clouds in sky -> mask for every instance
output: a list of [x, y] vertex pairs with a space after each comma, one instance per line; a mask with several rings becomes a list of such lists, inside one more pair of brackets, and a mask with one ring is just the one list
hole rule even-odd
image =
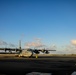
[[9, 46], [11, 47], [15, 47], [17, 46], [11, 43], [9, 43]]
[[71, 40], [71, 44], [75, 46], [76, 46], [76, 40]]
[[[62, 54], [70, 54], [68, 53], [72, 54], [76, 53], [76, 40], [70, 40], [70, 43], [64, 46], [62, 46], [60, 50], [57, 50], [58, 48], [56, 44], [52, 44], [49, 46], [46, 45], [42, 43], [42, 39], [36, 38], [35, 38], [33, 42], [29, 42], [25, 43], [25, 48], [43, 48], [51, 50], [55, 50], [57, 51], [53, 53]], [[52, 53], [52, 52], [51, 51], [51, 53]]]
[[[33, 48], [41, 49], [45, 49], [43, 48], [51, 50], [55, 50], [57, 51], [53, 53], [56, 53], [59, 54], [57, 53], [62, 54], [68, 54], [68, 53], [72, 54], [76, 54], [76, 40], [70, 40], [70, 43], [64, 46], [62, 46], [60, 50], [58, 50], [58, 46], [55, 44], [50, 44], [50, 46], [45, 45], [42, 41], [42, 39], [36, 38], [31, 42], [26, 42], [24, 46], [26, 46], [23, 48], [31, 48], [35, 49]], [[2, 40], [0, 40], [0, 47], [8, 47], [6, 46], [11, 47], [16, 47], [16, 45], [11, 43], [8, 43]]]
[[0, 45], [8, 45], [7, 42], [6, 42], [2, 40], [0, 40]]
[[54, 44], [53, 43], [50, 47], [42, 43], [42, 39], [36, 38], [35, 38], [33, 42], [29, 42], [25, 43], [25, 48], [34, 48], [45, 49], [43, 48], [47, 49], [51, 49], [52, 50], [57, 48], [58, 47]]
[[37, 38], [35, 38], [33, 42], [29, 42], [25, 43], [25, 48], [41, 48], [46, 46], [41, 42], [41, 39]]
[[15, 47], [17, 46], [11, 43], [8, 43], [2, 40], [0, 40], [0, 46], [4, 47], [8, 47], [6, 46], [11, 47]]
[[68, 54], [68, 53], [72, 54], [76, 54], [76, 40], [71, 40], [69, 44], [65, 46], [64, 47], [62, 51], [64, 53]]
[[50, 49], [57, 49], [57, 45], [56, 44], [52, 44], [49, 48]]

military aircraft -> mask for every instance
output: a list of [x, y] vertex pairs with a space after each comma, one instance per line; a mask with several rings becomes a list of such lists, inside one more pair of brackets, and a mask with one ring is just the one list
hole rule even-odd
[[6, 54], [8, 50], [8, 53], [12, 54], [12, 51], [16, 51], [14, 52], [19, 55], [16, 56], [21, 57], [32, 57], [35, 53], [36, 55], [40, 54], [40, 52], [44, 53], [45, 54], [49, 54], [49, 51], [55, 51], [57, 50], [53, 50], [41, 49], [22, 49], [21, 46], [21, 39], [19, 42], [19, 48], [0, 48], [0, 50], [4, 50]]
[[21, 57], [31, 57], [35, 54], [38, 54], [36, 55], [40, 54], [40, 52], [44, 53], [45, 54], [49, 54], [49, 51], [55, 51], [57, 50], [52, 50], [40, 49], [25, 49], [21, 51], [18, 56]]

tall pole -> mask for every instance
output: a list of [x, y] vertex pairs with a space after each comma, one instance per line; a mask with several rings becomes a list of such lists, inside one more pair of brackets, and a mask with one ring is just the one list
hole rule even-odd
[[19, 40], [19, 48], [21, 51], [21, 40]]

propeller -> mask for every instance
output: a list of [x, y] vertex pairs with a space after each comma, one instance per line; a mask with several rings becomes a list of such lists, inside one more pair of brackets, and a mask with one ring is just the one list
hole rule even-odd
[[41, 53], [37, 50], [32, 51], [37, 54]]
[[48, 54], [49, 54], [49, 51], [46, 50], [45, 53]]

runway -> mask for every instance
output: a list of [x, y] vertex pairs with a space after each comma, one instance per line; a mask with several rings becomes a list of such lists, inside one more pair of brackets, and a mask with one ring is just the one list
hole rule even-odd
[[4, 73], [8, 74], [12, 73], [13, 75], [14, 73], [23, 74], [33, 72], [40, 72], [51, 73], [57, 71], [55, 72], [60, 71], [75, 71], [76, 69], [76, 57], [57, 57], [43, 58], [25, 58], [19, 57], [21, 58], [17, 57], [6, 57], [8, 58], [4, 57], [6, 58], [2, 57], [4, 58], [0, 58], [0, 73]]

